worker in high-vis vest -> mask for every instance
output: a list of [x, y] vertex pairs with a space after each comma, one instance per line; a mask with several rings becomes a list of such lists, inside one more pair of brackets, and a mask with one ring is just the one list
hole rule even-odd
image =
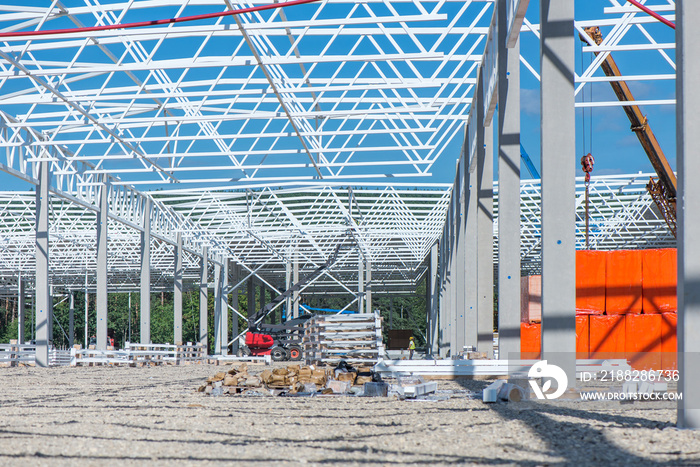
[[412, 359], [416, 346], [415, 344], [415, 340], [413, 336], [411, 336], [409, 341], [409, 345], [408, 350], [409, 348], [409, 359]]

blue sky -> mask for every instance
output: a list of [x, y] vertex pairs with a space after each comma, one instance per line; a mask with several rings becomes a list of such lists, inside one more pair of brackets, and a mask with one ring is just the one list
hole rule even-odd
[[[653, 172], [652, 168], [636, 137], [629, 129], [629, 122], [620, 106], [594, 109], [577, 110], [577, 125], [576, 164], [583, 154], [591, 151], [597, 161], [592, 175], [603, 175], [645, 172]], [[539, 81], [522, 65], [521, 70], [521, 82], [522, 142], [535, 164], [539, 166], [540, 140]], [[649, 106], [642, 108], [671, 164], [675, 169], [675, 106]], [[624, 74], [673, 73], [673, 68], [656, 52], [619, 52], [613, 56]], [[455, 138], [432, 169], [433, 178], [414, 179], [418, 182], [430, 182], [451, 183], [454, 179], [455, 161], [461, 150], [461, 138]], [[672, 99], [675, 94], [675, 81], [631, 81], [630, 86], [637, 99]], [[576, 20], [600, 19], [605, 17], [604, 8], [611, 6], [611, 0], [576, 0]], [[523, 33], [521, 40], [521, 53], [535, 69], [539, 70], [539, 43], [532, 33]], [[585, 93], [578, 96], [576, 100], [614, 101], [615, 97], [608, 83], [588, 84]], [[657, 42], [674, 42], [674, 31], [661, 23], [645, 26]], [[29, 185], [3, 173], [0, 177], [5, 189], [28, 189]], [[576, 69], [578, 74], [589, 64], [593, 54], [583, 54], [577, 40]], [[539, 23], [539, 1], [531, 0], [526, 19], [533, 23]], [[621, 43], [647, 43], [641, 32], [633, 28]], [[664, 0], [650, 0], [648, 4], [664, 4]], [[529, 173], [523, 168], [523, 178], [529, 178]], [[610, 31], [610, 27], [602, 27], [604, 35]], [[666, 51], [673, 59], [673, 50]], [[576, 175], [581, 176], [581, 171], [577, 169]], [[408, 182], [411, 178], [400, 181]]]

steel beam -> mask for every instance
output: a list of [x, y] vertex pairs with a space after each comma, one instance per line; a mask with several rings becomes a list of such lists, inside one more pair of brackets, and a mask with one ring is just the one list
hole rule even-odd
[[49, 268], [49, 195], [50, 174], [48, 161], [43, 161], [38, 164], [39, 174], [39, 184], [36, 191], [36, 217], [35, 240], [35, 260], [36, 264], [35, 283], [35, 302], [36, 314], [35, 319], [36, 365], [40, 367], [47, 367], [49, 362], [48, 358], [49, 342], [48, 324], [50, 319]]
[[[293, 274], [292, 278], [293, 284], [299, 283], [299, 257], [298, 252], [299, 251], [295, 250], [294, 255], [293, 270]], [[298, 319], [299, 315], [299, 310], [300, 292], [296, 291], [292, 293], [293, 304], [292, 302], [293, 310], [293, 317]]]
[[700, 93], [696, 85], [700, 70], [700, 40], [697, 24], [700, 19], [700, 3], [695, 0], [678, 0], [676, 4], [676, 41], [677, 81], [676, 88], [677, 104], [678, 196], [678, 315], [677, 337], [679, 373], [678, 392], [682, 397], [678, 402], [677, 424], [681, 428], [700, 429], [700, 341], [698, 337], [700, 333], [700, 245], [697, 240], [700, 230], [700, 186], [696, 179], [700, 169], [700, 160], [697, 156], [697, 149], [700, 144], [700, 135], [697, 130], [700, 120], [697, 109], [700, 104]]
[[106, 180], [106, 176], [103, 176], [103, 182], [100, 186], [99, 199], [99, 203], [100, 209], [97, 215], [97, 242], [96, 287], [96, 348], [100, 350], [106, 350], [107, 346], [108, 318], [108, 209], [109, 211], [108, 199], [109, 187]]
[[205, 245], [202, 249], [202, 255], [200, 264], [199, 303], [200, 312], [199, 325], [199, 334], [198, 343], [205, 345], [208, 349], [208, 268], [208, 249]]
[[358, 291], [357, 295], [358, 299], [358, 313], [364, 313], [364, 280], [365, 282], [364, 273], [364, 264], [362, 256], [360, 251], [358, 249]]
[[222, 344], [221, 353], [223, 355], [228, 355], [228, 338], [229, 336], [228, 331], [229, 327], [228, 312], [228, 295], [226, 291], [228, 288], [229, 267], [230, 261], [226, 258], [222, 258], [223, 265], [221, 267], [222, 273], [220, 288], [220, 300], [221, 318], [220, 316], [221, 324], [220, 323], [221, 330], [221, 340]]
[[142, 222], [143, 230], [141, 233], [141, 249], [140, 253], [141, 261], [140, 300], [140, 344], [151, 344], [151, 297], [150, 293], [151, 279], [151, 253], [150, 249], [151, 237], [151, 225], [152, 201], [150, 198], [146, 198], [143, 208], [143, 215]]
[[508, 48], [506, 0], [498, 0], [499, 24], [499, 51], [498, 60], [499, 72], [498, 95], [498, 116], [499, 120], [498, 151], [498, 315], [499, 359], [517, 358], [515, 354], [520, 352], [520, 276], [521, 272], [520, 255], [520, 59], [520, 39], [515, 40], [512, 48]]
[[575, 380], [575, 142], [574, 74], [575, 64], [574, 3], [560, 0], [540, 0], [541, 20], [541, 109], [542, 253], [542, 358], [562, 368], [572, 384]]
[[177, 232], [177, 241], [174, 250], [174, 258], [175, 262], [174, 275], [174, 291], [173, 295], [174, 307], [174, 340], [175, 344], [179, 345], [183, 344], [182, 313], [183, 274], [183, 267], [182, 256], [183, 252], [182, 247], [182, 232]]

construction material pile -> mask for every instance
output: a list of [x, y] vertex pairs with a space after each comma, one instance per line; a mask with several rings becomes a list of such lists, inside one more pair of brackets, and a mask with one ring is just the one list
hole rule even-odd
[[345, 314], [326, 316], [315, 316], [305, 323], [305, 330], [302, 345], [307, 364], [324, 365], [328, 364], [335, 365], [341, 360], [358, 365], [373, 365], [378, 362], [378, 357], [386, 353], [382, 340], [382, 318], [376, 313], [365, 313], [363, 314]]
[[319, 368], [313, 365], [308, 366], [290, 365], [284, 368], [267, 369], [258, 374], [250, 374], [246, 363], [208, 377], [205, 384], [199, 387], [198, 391], [215, 396], [226, 394], [278, 395], [308, 393], [337, 394], [359, 394], [364, 392], [365, 384], [380, 381], [379, 377], [375, 375], [370, 367], [352, 367], [342, 360], [336, 368], [328, 367]]

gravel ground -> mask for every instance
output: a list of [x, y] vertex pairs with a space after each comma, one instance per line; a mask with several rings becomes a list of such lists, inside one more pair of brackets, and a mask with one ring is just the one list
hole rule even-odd
[[[72, 368], [0, 368], [0, 465], [91, 465], [245, 463], [260, 465], [336, 464], [341, 465], [385, 464], [494, 464], [545, 465], [558, 464], [599, 465], [700, 464], [700, 433], [675, 429], [675, 403], [637, 402], [631, 404], [570, 401], [544, 404], [531, 402], [487, 404], [461, 396], [441, 401], [401, 401], [390, 398], [233, 396], [211, 397], [194, 391], [205, 379], [223, 368], [203, 364], [177, 367], [127, 368], [84, 367]], [[488, 381], [440, 382], [441, 389], [481, 390]]]

